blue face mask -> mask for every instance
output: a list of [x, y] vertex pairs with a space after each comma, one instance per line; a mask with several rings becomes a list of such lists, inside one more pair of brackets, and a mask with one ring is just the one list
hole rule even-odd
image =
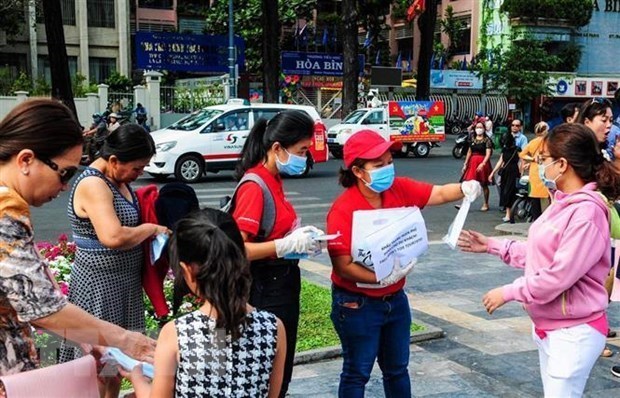
[[538, 174], [539, 172], [539, 177], [545, 187], [552, 191], [553, 191], [557, 190], [557, 186], [556, 182], [560, 177], [562, 174], [560, 173], [556, 178], [552, 179], [548, 179], [545, 174], [545, 168], [557, 162], [560, 159], [558, 159], [546, 165], [539, 165]]
[[307, 165], [307, 158], [302, 156], [295, 155], [290, 153], [285, 149], [285, 151], [288, 155], [288, 159], [286, 163], [281, 162], [276, 155], [276, 164], [278, 171], [292, 176], [297, 175], [303, 174], [306, 169]]
[[393, 163], [388, 165], [374, 170], [367, 171], [370, 176], [371, 180], [370, 182], [364, 181], [365, 185], [370, 189], [375, 192], [380, 193], [389, 189], [392, 185], [394, 181], [395, 175], [395, 171]]

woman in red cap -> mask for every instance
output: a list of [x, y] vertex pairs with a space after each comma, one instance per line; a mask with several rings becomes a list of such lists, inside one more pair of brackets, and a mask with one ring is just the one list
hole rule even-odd
[[328, 234], [341, 234], [338, 238], [329, 242], [328, 247], [333, 267], [332, 274], [332, 321], [341, 341], [343, 353], [343, 369], [340, 380], [339, 397], [362, 397], [374, 363], [377, 358], [383, 374], [384, 387], [386, 396], [404, 398], [412, 396], [408, 371], [411, 313], [407, 297], [403, 290], [407, 273], [411, 271], [415, 261], [403, 266], [395, 267], [390, 275], [379, 281], [374, 272], [364, 265], [363, 254], [351, 252], [353, 213], [358, 210], [366, 210], [434, 205], [438, 205], [458, 200], [465, 195], [472, 201], [482, 192], [479, 183], [474, 181], [438, 186], [403, 177], [395, 177], [391, 150], [398, 150], [400, 143], [386, 141], [374, 131], [364, 130], [353, 135], [344, 145], [344, 158], [345, 168], [340, 170], [340, 182], [346, 189], [335, 201], [327, 216]]

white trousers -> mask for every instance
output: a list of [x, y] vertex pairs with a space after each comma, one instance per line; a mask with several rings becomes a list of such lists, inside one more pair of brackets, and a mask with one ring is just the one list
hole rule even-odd
[[574, 327], [560, 329], [548, 332], [545, 339], [540, 339], [533, 331], [533, 338], [538, 347], [540, 364], [540, 371], [543, 384], [545, 398], [570, 398], [582, 396], [590, 373], [595, 363], [605, 346], [607, 337], [585, 323]]

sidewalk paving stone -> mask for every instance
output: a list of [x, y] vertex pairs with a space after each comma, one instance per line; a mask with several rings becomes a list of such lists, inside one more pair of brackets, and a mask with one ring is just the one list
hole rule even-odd
[[[414, 321], [434, 326], [445, 332], [445, 337], [410, 345], [410, 371], [414, 397], [542, 397], [542, 384], [539, 373], [538, 353], [531, 337], [531, 322], [519, 303], [508, 303], [491, 316], [487, 314], [482, 305], [482, 296], [490, 289], [510, 282], [522, 275], [522, 271], [509, 267], [491, 255], [474, 255], [451, 250], [445, 245], [436, 243], [430, 245], [429, 252], [418, 264], [408, 279], [405, 289], [409, 296]], [[337, 359], [295, 366], [293, 378], [289, 391], [289, 397], [336, 397], [342, 360]], [[620, 379], [611, 375], [609, 368], [620, 361], [620, 338], [608, 339], [608, 345], [616, 354], [611, 358], [599, 358], [586, 388], [586, 397], [603, 397], [620, 396]], [[317, 283], [328, 286], [331, 267], [327, 256], [323, 255], [310, 261], [302, 262], [303, 276]], [[384, 397], [380, 371], [376, 364], [366, 390], [366, 398]], [[614, 329], [620, 328], [620, 304], [611, 303], [608, 313], [610, 324]], [[524, 237], [510, 236], [519, 240]]]

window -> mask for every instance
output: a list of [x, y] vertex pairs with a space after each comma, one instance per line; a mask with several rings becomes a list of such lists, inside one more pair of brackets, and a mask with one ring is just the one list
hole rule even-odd
[[[44, 78], [46, 82], [51, 83], [51, 71], [49, 59], [49, 55], [39, 55], [37, 60], [38, 70], [38, 77]], [[69, 72], [70, 76], [75, 76], [77, 72], [77, 57], [69, 56], [68, 58]]]
[[116, 70], [116, 59], [112, 58], [105, 58], [89, 57], [89, 69], [90, 81], [97, 83], [102, 83], [110, 76], [112, 72]]
[[261, 118], [264, 118], [268, 120], [272, 119], [276, 115], [283, 110], [277, 109], [255, 109], [254, 111], [253, 109], [254, 117], [254, 122]]
[[455, 54], [469, 54], [471, 50], [471, 15], [463, 18], [459, 18], [463, 25], [459, 39], [455, 47]]
[[8, 69], [8, 73], [11, 79], [16, 79], [21, 71], [26, 72], [28, 71], [27, 66], [26, 54], [12, 53], [0, 53], [0, 68], [4, 69], [4, 68]]
[[370, 114], [367, 120], [368, 125], [369, 124], [383, 124], [383, 112], [382, 110], [380, 111], [375, 111]]
[[89, 27], [100, 27], [115, 28], [115, 9], [114, 0], [87, 0], [87, 18]]
[[241, 110], [239, 111], [235, 111], [229, 112], [222, 116], [221, 116], [207, 127], [204, 132], [230, 132], [237, 131], [248, 130], [248, 122], [249, 110]]

